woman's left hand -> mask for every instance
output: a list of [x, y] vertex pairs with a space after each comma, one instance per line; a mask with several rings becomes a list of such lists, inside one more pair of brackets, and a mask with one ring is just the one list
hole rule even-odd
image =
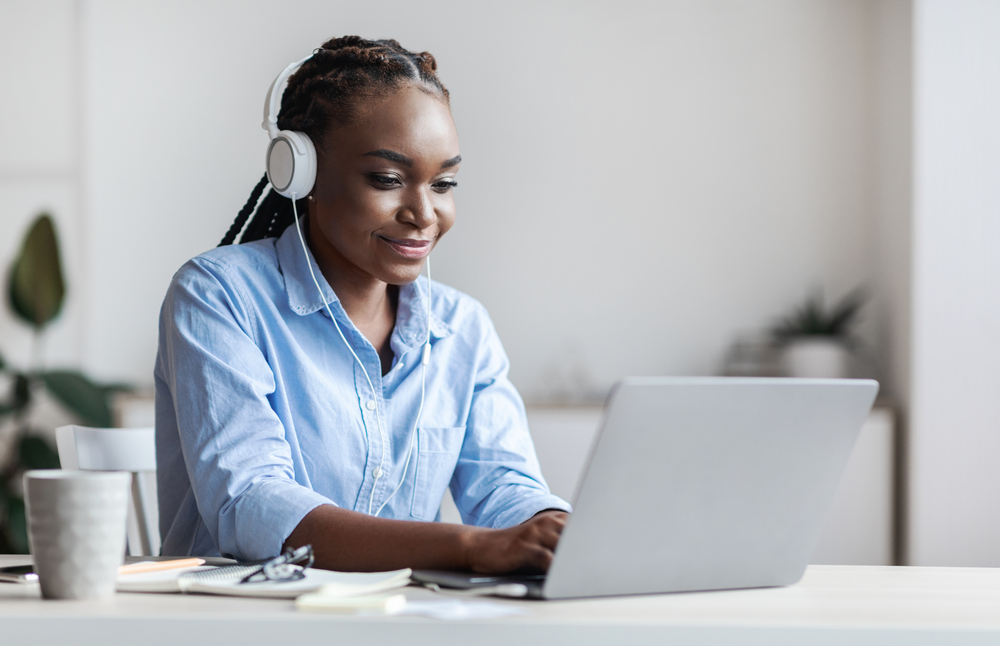
[[480, 573], [500, 574], [527, 568], [547, 571], [551, 563], [555, 549], [568, 517], [566, 512], [554, 510], [547, 510], [537, 514], [533, 517], [520, 525], [504, 529], [483, 529], [473, 532], [468, 538], [466, 555], [467, 569]]

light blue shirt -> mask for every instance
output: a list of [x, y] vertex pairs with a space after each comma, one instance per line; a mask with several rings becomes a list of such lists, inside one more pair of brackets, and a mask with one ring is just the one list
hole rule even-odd
[[[571, 509], [567, 503], [550, 493], [540, 471], [520, 397], [508, 377], [508, 360], [485, 308], [471, 297], [435, 282], [430, 316], [431, 352], [426, 375], [426, 395], [409, 465], [404, 470], [421, 396], [421, 354], [427, 331], [427, 279], [400, 287], [396, 325], [390, 339], [394, 365], [384, 377], [376, 349], [353, 325], [310, 255], [302, 250], [293, 225], [279, 238], [214, 249], [186, 263], [174, 276], [162, 307], [155, 377], [159, 513], [164, 555], [223, 555], [247, 560], [273, 557], [308, 511], [327, 503], [365, 513], [386, 504], [379, 517], [428, 521], [437, 520], [443, 494], [449, 486], [464, 523], [496, 528], [519, 524], [545, 508]], [[311, 278], [307, 262], [311, 263], [337, 321], [371, 378], [374, 392], [338, 333]], [[375, 410], [382, 416], [385, 438], [379, 431]]]

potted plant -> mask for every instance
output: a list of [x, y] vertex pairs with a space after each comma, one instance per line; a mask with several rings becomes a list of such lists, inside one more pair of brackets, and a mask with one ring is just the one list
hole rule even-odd
[[808, 297], [803, 305], [773, 328], [772, 335], [781, 351], [783, 371], [788, 377], [819, 378], [843, 378], [849, 376], [851, 354], [856, 342], [852, 335], [852, 328], [856, 324], [860, 310], [867, 298], [863, 290], [859, 288], [851, 292], [829, 309], [824, 308], [822, 294], [818, 291]]
[[16, 317], [32, 327], [33, 337], [32, 365], [25, 370], [14, 369], [0, 354], [0, 383], [8, 383], [9, 390], [6, 397], [0, 396], [0, 443], [10, 449], [0, 463], [0, 553], [28, 553], [28, 546], [21, 476], [26, 469], [59, 468], [58, 454], [43, 433], [32, 425], [30, 413], [38, 393], [44, 389], [85, 425], [99, 427], [111, 427], [110, 397], [113, 392], [130, 389], [121, 385], [98, 385], [76, 370], [45, 370], [40, 344], [45, 329], [60, 313], [66, 294], [57, 239], [51, 216], [42, 213], [34, 220], [10, 271], [7, 294], [7, 301]]

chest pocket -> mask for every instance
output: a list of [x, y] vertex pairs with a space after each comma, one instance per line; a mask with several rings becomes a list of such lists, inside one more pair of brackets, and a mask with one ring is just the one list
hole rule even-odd
[[420, 428], [417, 435], [418, 444], [416, 459], [415, 483], [410, 515], [418, 519], [430, 521], [435, 520], [440, 509], [441, 500], [454, 472], [464, 439], [465, 427], [456, 427]]

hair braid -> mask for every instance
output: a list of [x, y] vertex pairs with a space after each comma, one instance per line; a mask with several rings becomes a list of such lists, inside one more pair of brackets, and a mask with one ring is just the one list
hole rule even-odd
[[[422, 90], [449, 103], [449, 93], [438, 77], [436, 59], [428, 52], [414, 53], [404, 48], [394, 39], [368, 40], [355, 35], [328, 40], [290, 77], [282, 98], [277, 124], [279, 129], [305, 132], [318, 147], [331, 129], [353, 124], [362, 100], [387, 95], [406, 85], [415, 85]], [[253, 217], [240, 239], [240, 244], [268, 237], [278, 237], [293, 221], [291, 201], [271, 190], [260, 202]], [[267, 182], [266, 174], [253, 191], [219, 246], [231, 244], [254, 209]]]
[[279, 213], [286, 209], [291, 213], [291, 201], [281, 196], [272, 189], [267, 194], [260, 204], [255, 215], [240, 240], [240, 244], [265, 238], [274, 221], [279, 217]]
[[[276, 211], [268, 229], [264, 237], [277, 237], [290, 225], [294, 223], [294, 215], [290, 200], [286, 198], [282, 198], [283, 202]], [[299, 199], [297, 207], [300, 213], [308, 208], [305, 203], [305, 199]]]
[[266, 173], [252, 191], [248, 200], [242, 209], [241, 209], [232, 225], [218, 246], [223, 246], [232, 244], [236, 237], [242, 229], [248, 218], [256, 207], [262, 193], [268, 182]]

